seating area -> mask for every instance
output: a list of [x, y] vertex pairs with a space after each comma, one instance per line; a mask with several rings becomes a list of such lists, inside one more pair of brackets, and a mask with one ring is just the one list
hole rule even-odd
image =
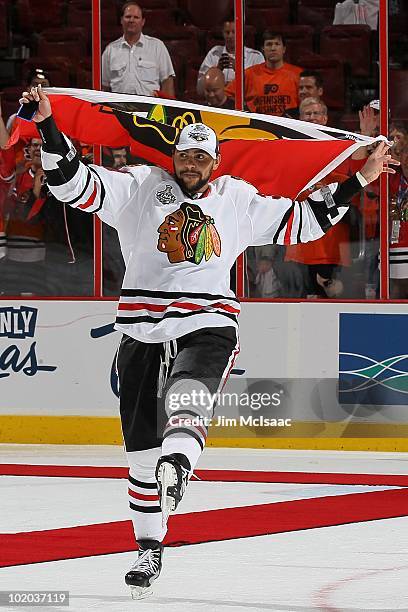
[[[331, 0], [246, 0], [245, 44], [259, 50], [264, 29], [282, 32], [287, 40], [287, 61], [322, 73], [325, 90], [325, 99], [331, 111], [353, 112], [365, 97], [376, 97], [378, 90], [378, 34], [367, 26], [353, 25], [332, 26], [335, 3]], [[48, 0], [46, 6], [39, 0], [0, 0], [0, 87], [3, 91], [4, 114], [15, 108], [12, 92], [18, 87], [33, 68], [40, 67], [48, 72], [53, 86], [91, 87], [92, 81], [91, 61], [92, 21], [91, 0]], [[233, 11], [233, 0], [141, 0], [146, 20], [144, 32], [162, 39], [169, 50], [177, 73], [177, 97], [187, 100], [199, 101], [195, 89], [195, 81], [198, 69], [207, 51], [215, 44], [223, 44], [221, 24]], [[391, 63], [398, 73], [407, 74], [408, 62], [408, 12], [395, 22], [390, 18]], [[102, 50], [111, 41], [121, 36], [120, 9], [123, 2], [116, 0], [101, 0]], [[402, 113], [404, 106], [398, 102]]]

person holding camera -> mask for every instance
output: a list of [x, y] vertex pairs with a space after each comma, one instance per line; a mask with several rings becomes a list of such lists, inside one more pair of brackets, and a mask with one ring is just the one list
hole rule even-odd
[[[213, 67], [217, 67], [223, 72], [226, 84], [235, 79], [235, 27], [234, 18], [230, 16], [223, 24], [222, 32], [225, 43], [224, 45], [217, 45], [210, 49], [200, 67], [197, 82], [197, 91], [201, 96], [204, 91], [204, 77], [209, 69]], [[244, 46], [244, 69], [264, 62], [264, 58], [261, 52]]]

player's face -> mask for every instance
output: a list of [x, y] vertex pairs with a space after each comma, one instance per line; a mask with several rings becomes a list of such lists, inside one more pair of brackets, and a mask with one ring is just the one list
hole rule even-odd
[[184, 151], [179, 151], [175, 150], [173, 157], [175, 176], [176, 180], [183, 190], [189, 193], [196, 193], [206, 189], [212, 173], [219, 165], [219, 159], [215, 160], [208, 154], [199, 149], [191, 149]]
[[283, 43], [281, 38], [275, 37], [277, 38], [267, 39], [264, 43], [263, 50], [266, 61], [276, 62], [284, 60], [283, 59], [286, 48]]
[[158, 229], [159, 235], [157, 247], [159, 251], [169, 253], [171, 253], [179, 250], [182, 246], [181, 239], [181, 232], [185, 218], [183, 211], [179, 209], [173, 213], [166, 216], [164, 221]]
[[323, 92], [321, 87], [317, 87], [315, 77], [308, 76], [310, 77], [300, 77], [299, 86], [299, 97], [300, 101], [308, 97], [315, 97], [320, 98]]
[[224, 23], [223, 32], [224, 39], [226, 48], [229, 53], [235, 53], [235, 24], [231, 22]]
[[142, 11], [139, 6], [135, 5], [129, 5], [125, 10], [123, 15], [121, 19], [121, 24], [123, 28], [124, 35], [128, 34], [132, 36], [139, 35], [141, 34], [145, 21], [142, 15]]

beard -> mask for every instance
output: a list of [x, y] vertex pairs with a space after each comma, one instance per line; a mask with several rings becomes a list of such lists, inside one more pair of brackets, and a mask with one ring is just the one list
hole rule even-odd
[[211, 172], [206, 176], [200, 175], [194, 183], [190, 183], [188, 187], [185, 181], [184, 182], [183, 175], [179, 176], [175, 174], [175, 180], [182, 190], [186, 195], [194, 194], [200, 191], [208, 182], [211, 176]]

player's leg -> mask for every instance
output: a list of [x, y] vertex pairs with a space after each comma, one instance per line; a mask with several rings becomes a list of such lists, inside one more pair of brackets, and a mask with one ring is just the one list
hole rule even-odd
[[128, 489], [130, 513], [139, 550], [138, 556], [134, 564], [125, 577], [125, 581], [131, 588], [133, 598], [142, 598], [151, 594], [151, 584], [160, 574], [163, 549], [162, 544], [166, 531], [163, 524], [155, 474], [155, 468], [161, 452], [161, 439], [157, 435], [157, 380], [160, 363], [161, 344], [145, 344], [124, 335], [119, 349], [117, 363], [119, 377], [121, 421], [126, 453], [129, 466], [129, 478]]
[[161, 450], [162, 454], [158, 461], [156, 475], [163, 517], [163, 525], [165, 525], [169, 514], [175, 510], [183, 495], [189, 479], [205, 446], [209, 422], [212, 418], [215, 403], [213, 399], [223, 386], [239, 350], [237, 331], [233, 326], [223, 328], [206, 328], [186, 335], [177, 340], [177, 353], [171, 367], [165, 390], [165, 409], [168, 420], [164, 430]]

